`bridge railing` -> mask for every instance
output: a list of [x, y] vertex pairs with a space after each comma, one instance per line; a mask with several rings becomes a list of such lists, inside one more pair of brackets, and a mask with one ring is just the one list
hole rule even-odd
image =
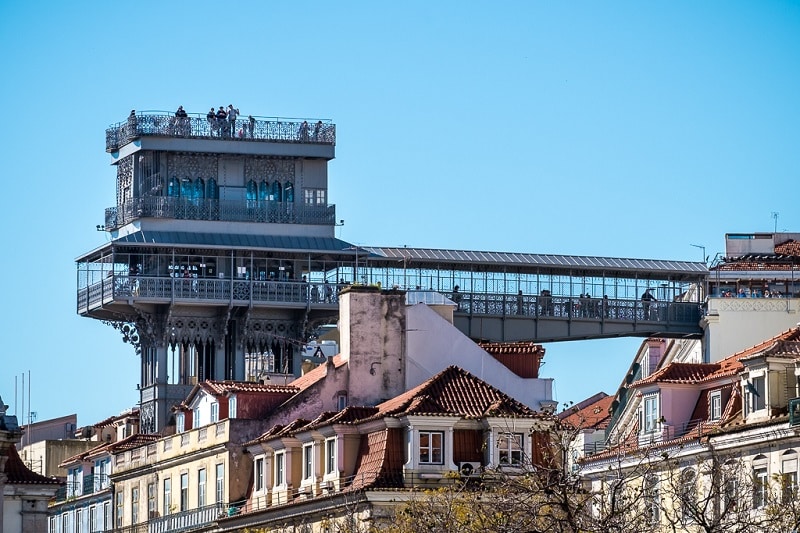
[[513, 295], [451, 292], [447, 295], [458, 305], [457, 312], [474, 315], [517, 316], [540, 318], [616, 320], [631, 322], [649, 321], [686, 323], [700, 321], [700, 307], [698, 303], [678, 302], [648, 301], [625, 299], [596, 298], [544, 295]]

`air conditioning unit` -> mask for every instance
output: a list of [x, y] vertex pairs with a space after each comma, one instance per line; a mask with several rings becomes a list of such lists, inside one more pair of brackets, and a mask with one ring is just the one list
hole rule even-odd
[[461, 477], [476, 477], [480, 475], [482, 467], [480, 462], [459, 462], [459, 473]]

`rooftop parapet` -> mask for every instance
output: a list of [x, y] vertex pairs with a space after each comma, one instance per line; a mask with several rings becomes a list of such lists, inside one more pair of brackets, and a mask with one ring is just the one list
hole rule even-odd
[[218, 140], [222, 139], [246, 142], [263, 141], [330, 145], [335, 147], [336, 135], [336, 127], [330, 120], [285, 118], [280, 117], [239, 117], [233, 121], [208, 117], [200, 114], [189, 114], [185, 117], [176, 117], [174, 113], [159, 111], [131, 112], [126, 121], [111, 125], [106, 131], [106, 151], [111, 153], [135, 139], [148, 136]]

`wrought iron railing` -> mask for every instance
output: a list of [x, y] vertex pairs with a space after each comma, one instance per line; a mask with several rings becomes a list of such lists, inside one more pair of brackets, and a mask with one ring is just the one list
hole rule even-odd
[[55, 496], [55, 502], [60, 502], [79, 497], [92, 494], [110, 488], [110, 478], [104, 474], [90, 474], [82, 476], [82, 481], [77, 481], [68, 482], [59, 488]]
[[271, 281], [207, 278], [186, 278], [110, 275], [100, 281], [78, 291], [78, 311], [115, 300], [132, 298], [157, 301], [171, 301], [175, 300], [211, 302], [232, 302], [262, 304], [296, 304], [330, 309], [338, 307], [338, 291], [345, 286], [327, 285], [331, 293], [323, 296], [319, 284], [297, 281]]
[[129, 200], [119, 206], [105, 209], [105, 229], [110, 230], [117, 229], [137, 219], [144, 218], [164, 218], [190, 220], [204, 220], [244, 222], [287, 223], [317, 225], [335, 225], [335, 205], [311, 205], [302, 203], [269, 201], [246, 201], [178, 198], [174, 197], [144, 197]]
[[177, 531], [189, 531], [204, 528], [226, 514], [227, 505], [219, 503], [191, 510], [180, 511], [157, 517], [152, 518], [146, 522], [113, 529], [114, 533], [165, 533]]
[[451, 292], [446, 295], [458, 305], [457, 312], [472, 314], [508, 316], [512, 315], [542, 318], [560, 318], [602, 320], [617, 320], [631, 322], [669, 322], [698, 324], [701, 316], [700, 304], [685, 302], [645, 302], [635, 299], [620, 299], [567, 297], [559, 296], [491, 294]]
[[315, 144], [336, 145], [336, 126], [328, 121], [306, 120], [283, 118], [260, 118], [250, 121], [248, 117], [239, 117], [234, 121], [210, 119], [202, 115], [197, 115], [179, 118], [170, 113], [160, 112], [141, 112], [129, 117], [126, 121], [112, 125], [106, 131], [106, 150], [111, 153], [134, 139], [145, 136], [158, 136], [207, 139], [226, 139], [244, 141], [273, 141]]

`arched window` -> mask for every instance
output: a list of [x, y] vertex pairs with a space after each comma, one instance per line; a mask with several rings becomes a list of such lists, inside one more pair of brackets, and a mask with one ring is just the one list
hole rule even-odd
[[197, 199], [203, 199], [205, 196], [205, 187], [204, 180], [199, 177], [195, 179], [194, 196]]
[[781, 475], [780, 473], [782, 504], [788, 504], [797, 498], [798, 490], [798, 455], [795, 450], [789, 449], [781, 455]]
[[193, 183], [190, 178], [186, 177], [181, 179], [180, 184], [180, 196], [186, 198], [192, 198], [194, 191]]
[[275, 201], [281, 202], [282, 200], [282, 190], [280, 182], [276, 181], [272, 183], [272, 194], [273, 198], [271, 198]]
[[172, 197], [176, 197], [180, 196], [180, 184], [176, 176], [169, 179], [167, 190], [167, 196]]
[[252, 180], [248, 180], [246, 188], [246, 200], [251, 201], [257, 200], [258, 192], [256, 183]]
[[768, 458], [764, 455], [757, 455], [753, 460], [752, 470], [753, 490], [753, 509], [758, 509], [764, 507], [767, 503], [769, 487], [768, 472]]
[[214, 178], [209, 178], [206, 187], [206, 197], [209, 199], [218, 199], [219, 193], [217, 183]]
[[284, 192], [285, 201], [288, 202], [294, 202], [294, 191], [293, 184], [291, 183], [287, 183], [285, 187]]
[[696, 500], [696, 488], [695, 481], [696, 475], [694, 469], [688, 468], [681, 473], [680, 479], [679, 496], [679, 501], [681, 508], [681, 519], [684, 524], [688, 524], [693, 522], [699, 509], [703, 509], [702, 505], [698, 507]]
[[269, 185], [266, 180], [262, 180], [259, 185], [258, 192], [258, 200], [263, 201], [269, 200]]

